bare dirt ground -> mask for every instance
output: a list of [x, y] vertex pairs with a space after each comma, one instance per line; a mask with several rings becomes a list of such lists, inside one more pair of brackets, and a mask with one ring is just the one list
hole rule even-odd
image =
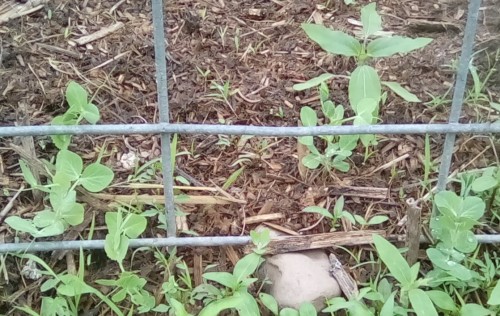
[[[348, 75], [354, 68], [354, 62], [341, 57], [327, 55], [303, 34], [300, 23], [320, 18], [326, 26], [352, 33], [356, 27], [349, 19], [359, 19], [359, 6], [345, 6], [342, 1], [259, 0], [255, 1], [207, 0], [167, 1], [165, 8], [165, 26], [168, 55], [168, 87], [172, 122], [282, 126], [297, 126], [301, 106], [319, 107], [317, 91], [293, 92], [292, 85], [326, 72]], [[35, 12], [0, 24], [0, 125], [45, 125], [65, 110], [64, 91], [70, 79], [84, 85], [101, 111], [103, 124], [158, 122], [151, 10], [149, 1], [127, 0], [121, 2], [93, 0], [78, 1], [54, 0]], [[188, 214], [184, 226], [202, 236], [247, 234], [255, 225], [243, 223], [246, 218], [267, 213], [281, 214], [272, 224], [295, 232], [309, 227], [319, 219], [315, 215], [299, 213], [304, 207], [334, 200], [341, 194], [346, 194], [346, 209], [361, 216], [382, 214], [390, 217], [390, 222], [373, 228], [386, 230], [392, 234], [404, 234], [405, 227], [398, 224], [403, 217], [406, 198], [422, 198], [424, 135], [383, 135], [366, 162], [362, 148], [351, 157], [351, 170], [346, 173], [325, 174], [311, 171], [305, 177], [299, 174], [296, 138], [250, 138], [197, 135], [180, 135], [178, 152], [189, 152], [178, 157], [175, 165], [195, 186], [221, 188], [233, 172], [244, 165], [244, 171], [226, 193], [247, 203], [183, 205], [182, 210]], [[412, 37], [430, 37], [435, 40], [425, 48], [405, 56], [385, 59], [374, 64], [384, 80], [396, 80], [424, 101], [410, 105], [390, 92], [381, 112], [382, 123], [417, 123], [446, 122], [450, 103], [434, 107], [427, 104], [434, 97], [444, 96], [453, 84], [454, 72], [452, 66], [459, 56], [467, 8], [464, 3], [445, 1], [405, 1], [386, 0], [377, 2], [385, 30]], [[124, 182], [135, 172], [122, 167], [120, 157], [132, 151], [139, 153], [142, 164], [159, 157], [159, 135], [104, 135], [97, 137], [75, 137], [70, 148], [91, 162], [104, 150], [103, 162], [116, 172], [115, 183]], [[11, 269], [3, 274], [0, 313], [9, 314], [13, 306], [27, 303], [36, 306], [39, 295], [37, 282], [22, 280], [17, 261], [9, 259]], [[21, 144], [19, 139], [0, 138], [0, 210], [23, 184], [18, 162], [19, 156], [10, 144]], [[458, 138], [452, 169], [484, 167], [489, 164], [492, 144], [485, 138], [475, 138], [465, 135]], [[43, 208], [43, 202], [34, 203], [31, 192], [23, 192], [10, 214], [22, 214], [27, 217]], [[494, 47], [498, 25], [481, 21], [477, 47]], [[125, 24], [122, 28], [99, 40], [83, 45], [76, 45], [75, 40], [118, 22]], [[49, 159], [56, 150], [48, 137], [33, 138], [34, 151], [39, 158]], [[332, 101], [347, 105], [347, 81], [339, 79], [330, 83]], [[212, 83], [225, 84], [236, 92], [226, 104], [210, 96]], [[487, 119], [489, 111], [468, 105], [464, 110], [461, 122], [474, 122]], [[205, 264], [216, 261], [226, 264], [227, 253], [213, 249], [196, 249]], [[152, 258], [145, 257], [136, 263], [154, 285], [158, 280]], [[438, 165], [444, 136], [432, 135], [431, 149], [434, 165]], [[351, 187], [374, 188], [383, 193], [382, 199], [364, 195]], [[106, 193], [132, 196], [136, 191], [128, 187], [113, 186]], [[3, 223], [0, 233], [5, 242], [13, 241], [13, 232]], [[93, 271], [95, 278], [116, 273], [111, 263], [104, 271]], [[103, 209], [89, 209], [97, 215], [97, 227], [103, 227]], [[327, 232], [329, 227], [322, 223], [305, 233]], [[88, 226], [81, 226], [72, 238], [86, 237]], [[151, 226], [147, 236], [160, 236], [163, 232]], [[151, 183], [160, 183], [161, 172], [151, 174]], [[161, 190], [140, 190], [140, 194], [161, 194]], [[98, 229], [93, 238], [104, 238], [106, 231]], [[492, 86], [488, 93], [498, 100], [498, 91]], [[360, 229], [343, 222], [342, 230]], [[209, 195], [213, 193], [201, 191], [193, 194]], [[424, 207], [424, 219], [429, 211]], [[11, 0], [5, 6], [17, 3]]]

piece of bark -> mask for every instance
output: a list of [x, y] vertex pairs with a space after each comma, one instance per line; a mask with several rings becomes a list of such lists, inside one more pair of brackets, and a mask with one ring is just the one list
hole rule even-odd
[[203, 272], [202, 255], [198, 253], [194, 253], [193, 260], [193, 279], [195, 287], [201, 285], [203, 282], [202, 276]]
[[246, 225], [259, 223], [276, 220], [284, 218], [284, 215], [281, 213], [272, 213], [270, 214], [265, 214], [248, 217], [244, 220], [244, 224]]
[[421, 209], [418, 205], [418, 202], [411, 198], [406, 201], [407, 205], [407, 211], [406, 234], [406, 239], [405, 243], [408, 250], [406, 254], [406, 259], [409, 265], [412, 266], [418, 260], [418, 256], [420, 243], [420, 225]]
[[[351, 232], [336, 232], [310, 235], [300, 236], [281, 236], [274, 238], [272, 238], [266, 250], [265, 254], [275, 254], [299, 251], [326, 248], [338, 246], [349, 246], [365, 244], [372, 244], [372, 235], [377, 234], [386, 237], [386, 231], [353, 231]], [[253, 246], [246, 246], [245, 251], [246, 253], [250, 252]]]
[[329, 186], [328, 189], [329, 189], [328, 193], [333, 195], [354, 196], [372, 199], [385, 199], [388, 197], [389, 191], [387, 188], [367, 187], [343, 186]]
[[330, 273], [337, 281], [342, 291], [348, 300], [356, 298], [358, 294], [358, 290], [357, 285], [355, 281], [344, 268], [342, 264], [333, 253], [329, 255], [330, 265]]
[[106, 27], [105, 27], [96, 32], [92, 33], [92, 34], [81, 37], [77, 39], [73, 41], [79, 45], [84, 45], [91, 42], [102, 38], [120, 29], [124, 26], [124, 23], [120, 22], [118, 22], [110, 26]]

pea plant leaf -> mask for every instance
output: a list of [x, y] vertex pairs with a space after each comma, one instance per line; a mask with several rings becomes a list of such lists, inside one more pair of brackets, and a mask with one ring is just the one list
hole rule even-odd
[[25, 219], [22, 218], [18, 216], [11, 216], [7, 218], [6, 217], [5, 221], [11, 228], [17, 231], [28, 233], [33, 236], [35, 236], [38, 234], [38, 230], [35, 226], [32, 221]]
[[68, 84], [66, 91], [66, 99], [70, 108], [71, 108], [79, 112], [82, 112], [84, 108], [87, 104], [88, 96], [87, 91], [79, 84], [73, 81]]
[[304, 126], [308, 127], [317, 125], [317, 114], [311, 107], [305, 106], [301, 108], [300, 116], [303, 127]]
[[412, 273], [410, 267], [397, 248], [381, 236], [377, 235], [373, 235], [373, 240], [379, 257], [387, 267], [396, 280], [400, 282], [402, 286], [409, 287], [414, 281], [411, 277]]
[[389, 88], [391, 90], [397, 95], [404, 99], [405, 101], [410, 102], [421, 102], [421, 101], [417, 96], [410, 92], [399, 84], [400, 83], [394, 82], [382, 82], [382, 84]]
[[305, 82], [296, 84], [292, 88], [296, 91], [301, 91], [309, 89], [315, 87], [328, 80], [336, 76], [334, 74], [326, 73], [325, 73], [320, 75]]
[[492, 176], [486, 176], [484, 175], [474, 180], [472, 184], [472, 190], [475, 192], [481, 192], [489, 190], [498, 185], [499, 185], [498, 180]]
[[375, 39], [367, 45], [367, 54], [372, 57], [388, 57], [397, 54], [402, 54], [410, 52], [424, 47], [429, 44], [433, 40], [430, 38], [417, 38], [413, 39], [400, 36], [394, 36], [392, 37], [383, 37]]
[[99, 122], [100, 116], [100, 114], [98, 109], [97, 106], [91, 103], [89, 103], [85, 105], [84, 104], [81, 115], [91, 124], [96, 124], [98, 120]]
[[81, 157], [77, 154], [65, 149], [59, 151], [56, 157], [56, 173], [59, 173], [63, 175], [70, 181], [76, 181], [80, 176], [82, 172], [83, 166], [83, 162]]
[[314, 169], [318, 168], [321, 162], [322, 158], [321, 156], [313, 153], [310, 153], [301, 160], [303, 161], [301, 161], [304, 166], [310, 169]]
[[147, 225], [147, 221], [145, 217], [140, 215], [134, 214], [128, 214], [125, 218], [122, 224], [121, 229], [123, 233], [124, 234], [130, 238], [136, 238], [140, 236], [144, 231], [145, 230]]
[[362, 45], [353, 37], [340, 31], [335, 31], [322, 25], [303, 23], [301, 26], [310, 39], [317, 43], [321, 48], [330, 53], [350, 57], [359, 56], [362, 51]]
[[94, 193], [101, 191], [108, 187], [114, 178], [114, 174], [112, 170], [106, 166], [99, 163], [92, 163], [86, 167], [82, 174], [80, 181], [81, 185], [87, 190]]
[[380, 16], [376, 10], [376, 3], [372, 2], [361, 9], [361, 19], [363, 32], [363, 36], [366, 38], [373, 35], [382, 30], [382, 21]]

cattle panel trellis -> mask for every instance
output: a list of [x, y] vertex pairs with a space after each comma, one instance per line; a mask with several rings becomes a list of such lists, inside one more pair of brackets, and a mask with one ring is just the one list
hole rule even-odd
[[[167, 238], [143, 238], [131, 240], [130, 247], [201, 246], [244, 245], [251, 241], [249, 236], [187, 237], [176, 237], [176, 228], [173, 186], [174, 181], [170, 159], [171, 154], [170, 137], [172, 133], [187, 134], [215, 134], [269, 136], [303, 136], [365, 134], [446, 134], [439, 172], [437, 190], [443, 190], [447, 184], [456, 134], [461, 133], [483, 134], [488, 133], [500, 133], [500, 124], [458, 124], [459, 118], [463, 104], [469, 65], [472, 55], [481, 0], [470, 0], [459, 65], [455, 84], [450, 116], [447, 124], [402, 124], [359, 126], [286, 127], [191, 124], [170, 124], [167, 81], [163, 4], [163, 0], [152, 0], [152, 9], [154, 32], [155, 58], [160, 122], [156, 124], [133, 124], [66, 126], [16, 126], [0, 127], [0, 137], [54, 135], [70, 134], [75, 135], [116, 134], [161, 134], [161, 143], [164, 193], [167, 224]], [[77, 240], [75, 241], [60, 241], [0, 244], [0, 253], [17, 252], [37, 252], [58, 250], [87, 249], [104, 249], [104, 240]], [[480, 243], [500, 243], [500, 235], [476, 235]]]

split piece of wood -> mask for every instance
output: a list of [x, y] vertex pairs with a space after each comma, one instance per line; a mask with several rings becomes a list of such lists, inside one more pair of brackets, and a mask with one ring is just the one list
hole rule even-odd
[[103, 28], [98, 31], [88, 35], [80, 37], [80, 38], [75, 40], [73, 41], [79, 45], [84, 45], [91, 42], [102, 38], [120, 29], [124, 26], [124, 23], [120, 22], [118, 22], [110, 26]]

